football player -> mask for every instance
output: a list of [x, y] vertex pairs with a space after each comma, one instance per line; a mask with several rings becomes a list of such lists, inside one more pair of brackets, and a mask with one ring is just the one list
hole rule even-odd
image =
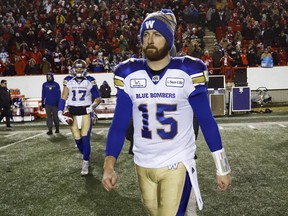
[[109, 130], [106, 145], [106, 152], [102, 182], [103, 186], [108, 192], [116, 188], [117, 176], [115, 170], [115, 165], [124, 143], [126, 131], [131, 117], [133, 117], [134, 133], [134, 144], [133, 148], [136, 171], [143, 203], [151, 216], [166, 216], [185, 215], [190, 194], [193, 188], [200, 211], [203, 206], [197, 178], [196, 166], [194, 157], [196, 148], [193, 126], [193, 116], [196, 115], [203, 134], [212, 154], [216, 167], [216, 178], [219, 189], [225, 191], [231, 183], [230, 168], [222, 143], [217, 124], [211, 112], [207, 94], [207, 67], [201, 60], [189, 56], [177, 57], [171, 57], [169, 51], [174, 43], [174, 34], [176, 26], [176, 19], [172, 11], [168, 9], [163, 9], [148, 15], [142, 23], [140, 31], [140, 38], [146, 59], [129, 59], [119, 64], [114, 71], [114, 83], [117, 88], [117, 102], [112, 123]]
[[67, 125], [69, 117], [63, 114], [66, 102], [67, 100], [67, 107], [69, 111], [73, 116], [73, 122], [70, 127], [72, 133], [79, 151], [83, 154], [83, 161], [82, 166], [81, 175], [87, 175], [89, 172], [89, 163], [91, 147], [90, 144], [90, 137], [92, 126], [92, 119], [91, 114], [99, 104], [100, 104], [101, 100], [96, 81], [93, 77], [88, 75], [87, 69], [87, 65], [85, 61], [80, 59], [76, 59], [78, 60], [74, 61], [71, 70], [70, 75], [65, 77], [63, 84], [64, 85], [62, 95], [58, 107], [58, 114], [59, 118], [62, 123]]

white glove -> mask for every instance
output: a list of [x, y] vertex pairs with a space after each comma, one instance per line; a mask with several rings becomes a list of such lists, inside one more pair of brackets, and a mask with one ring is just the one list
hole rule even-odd
[[94, 111], [99, 104], [94, 102], [95, 103], [93, 103], [88, 107], [86, 109], [86, 113], [88, 114]]
[[92, 106], [91, 104], [90, 106], [86, 108], [86, 113], [88, 114], [92, 112], [93, 111]]
[[63, 115], [63, 111], [60, 111], [59, 109], [58, 113], [58, 117], [61, 122], [65, 125], [68, 125], [67, 120], [70, 118], [68, 117]]

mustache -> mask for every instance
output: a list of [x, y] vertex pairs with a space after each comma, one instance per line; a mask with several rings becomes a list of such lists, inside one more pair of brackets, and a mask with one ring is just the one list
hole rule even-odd
[[145, 48], [148, 49], [156, 49], [158, 48], [153, 45], [149, 45]]

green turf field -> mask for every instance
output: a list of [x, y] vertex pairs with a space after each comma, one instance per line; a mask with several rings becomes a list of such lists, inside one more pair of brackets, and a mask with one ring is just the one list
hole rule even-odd
[[[135, 177], [132, 156], [128, 154], [128, 143], [126, 143], [118, 161], [117, 170], [119, 176], [118, 189], [108, 194], [101, 186], [102, 172], [106, 136], [110, 122], [106, 120], [100, 120], [92, 131], [91, 174], [87, 177], [80, 177], [81, 157], [74, 145], [71, 133], [67, 127], [61, 127], [61, 134], [50, 136], [46, 135], [46, 129], [44, 120], [37, 120], [33, 122], [13, 124], [13, 131], [6, 131], [3, 122], [0, 126], [0, 216], [29, 215], [77, 216], [116, 216], [141, 216], [146, 214], [142, 206]], [[283, 216], [288, 214], [288, 165], [287, 161], [288, 149], [288, 113], [274, 113], [270, 114], [241, 114], [230, 117], [216, 117], [232, 170], [233, 184], [229, 191], [225, 193], [218, 191], [215, 181], [214, 163], [207, 146], [204, 141], [201, 132], [197, 143], [198, 165], [198, 177], [204, 203], [204, 208], [201, 212], [197, 211], [198, 216], [245, 216]]]

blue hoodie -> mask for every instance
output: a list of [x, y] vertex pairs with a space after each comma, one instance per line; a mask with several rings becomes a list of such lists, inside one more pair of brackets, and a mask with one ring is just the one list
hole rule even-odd
[[[48, 105], [57, 106], [61, 96], [61, 92], [60, 85], [56, 82], [54, 80], [54, 75], [52, 72], [48, 72], [46, 76], [47, 80], [42, 86], [42, 105]], [[49, 74], [52, 78], [49, 82], [48, 80], [48, 76]]]

